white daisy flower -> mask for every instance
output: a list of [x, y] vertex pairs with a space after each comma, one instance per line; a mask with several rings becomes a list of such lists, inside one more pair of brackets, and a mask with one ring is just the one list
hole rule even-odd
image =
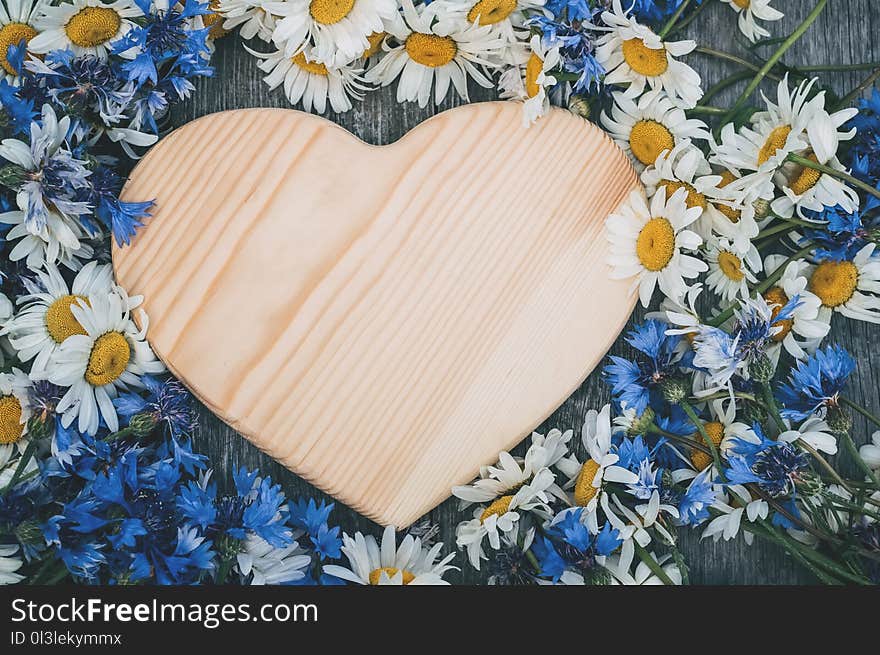
[[770, 6], [771, 0], [721, 0], [738, 12], [738, 26], [742, 34], [753, 43], [762, 38], [770, 36], [770, 32], [758, 24], [757, 20], [770, 21], [778, 21], [784, 17], [783, 13]]
[[876, 244], [870, 243], [863, 247], [852, 260], [826, 260], [805, 268], [805, 272], [808, 276], [808, 290], [820, 299], [822, 305], [819, 311], [819, 320], [830, 323], [832, 312], [838, 312], [847, 317], [874, 323], [880, 323], [880, 258], [874, 252]]
[[538, 12], [542, 10], [546, 0], [435, 0], [430, 3], [430, 8], [441, 21], [465, 21], [473, 25], [484, 26], [490, 25], [510, 44], [525, 40], [528, 34], [528, 28], [525, 23], [529, 15], [525, 12]]
[[743, 194], [724, 190], [729, 185], [741, 177], [726, 169], [720, 172], [721, 181], [717, 184], [718, 195], [712, 198], [710, 203], [713, 208], [711, 229], [720, 236], [726, 238], [733, 243], [735, 247], [742, 251], [748, 249], [753, 239], [759, 234], [760, 228], [755, 218], [756, 214], [755, 208], [752, 202], [741, 203], [735, 199]]
[[[486, 559], [482, 541], [488, 540], [490, 547], [495, 550], [501, 549], [503, 536], [508, 543], [517, 542], [519, 530], [520, 512], [534, 512], [544, 519], [549, 517], [550, 490], [555, 486], [555, 477], [549, 469], [543, 467], [528, 483], [521, 486], [515, 492], [498, 497], [487, 506], [481, 505], [475, 508], [472, 519], [460, 523], [456, 529], [456, 542], [458, 547], [466, 549], [471, 564], [479, 571], [481, 559]], [[531, 530], [527, 530], [526, 535], [531, 534]]]
[[500, 98], [523, 100], [523, 108], [524, 124], [530, 125], [549, 110], [550, 104], [548, 90], [556, 84], [556, 78], [550, 73], [560, 65], [559, 47], [555, 46], [548, 48], [543, 45], [540, 35], [533, 35], [529, 43], [530, 53], [526, 61], [521, 65], [511, 67], [502, 74], [499, 80]]
[[385, 32], [385, 27], [397, 18], [398, 8], [396, 0], [288, 0], [284, 2], [264, 2], [261, 7], [278, 18], [271, 39], [287, 58], [294, 57], [312, 43], [311, 58], [332, 67], [339, 67], [350, 63], [370, 47], [368, 35]]
[[876, 470], [880, 469], [880, 430], [873, 432], [871, 439], [871, 443], [863, 445], [859, 448], [859, 454], [862, 459], [871, 469]]
[[[821, 300], [809, 290], [807, 276], [809, 264], [802, 259], [788, 263], [780, 278], [774, 286], [765, 291], [763, 295], [768, 304], [772, 303], [775, 316], [791, 299], [797, 296], [798, 303], [791, 313], [791, 318], [780, 322], [781, 330], [772, 337], [772, 341], [782, 345], [789, 354], [798, 359], [802, 359], [817, 348], [830, 330], [830, 320], [823, 320], [820, 316]], [[774, 254], [765, 258], [765, 271], [772, 271], [782, 265], [786, 259], [784, 255]], [[770, 350], [771, 359], [778, 358], [779, 346]], [[825, 319], [830, 319], [830, 315], [826, 315]]]
[[218, 0], [217, 10], [224, 19], [223, 28], [230, 31], [238, 28], [243, 39], [249, 39], [257, 37], [266, 42], [270, 42], [276, 26], [276, 17], [265, 9], [261, 0]]
[[58, 347], [68, 337], [74, 334], [85, 334], [85, 331], [73, 316], [71, 308], [79, 299], [88, 303], [90, 295], [107, 295], [113, 286], [112, 267], [92, 261], [85, 265], [76, 276], [70, 288], [55, 265], [47, 265], [44, 270], [35, 271], [43, 288], [33, 289], [31, 294], [18, 298], [21, 309], [7, 325], [3, 332], [9, 335], [11, 345], [16, 351], [21, 362], [33, 361], [31, 372], [37, 376], [46, 370], [48, 363]]
[[595, 535], [599, 528], [596, 516], [596, 509], [605, 496], [604, 483], [609, 482], [632, 484], [640, 480], [638, 475], [618, 465], [619, 456], [613, 452], [611, 443], [612, 431], [610, 415], [610, 405], [606, 404], [599, 412], [591, 409], [587, 412], [581, 432], [581, 441], [589, 457], [582, 462], [574, 455], [559, 460], [555, 467], [568, 479], [564, 487], [571, 490], [571, 497], [570, 501], [572, 505], [586, 508], [585, 515], [588, 527]]
[[93, 248], [83, 241], [87, 236], [79, 221], [50, 210], [45, 223], [42, 227], [36, 228], [28, 224], [26, 213], [19, 210], [0, 213], [0, 223], [12, 226], [4, 236], [8, 242], [19, 241], [9, 252], [9, 260], [14, 261], [24, 260], [29, 268], [38, 269], [50, 264], [57, 263], [71, 270], [79, 270], [83, 264], [83, 260], [89, 260], [94, 254]]
[[0, 373], [0, 448], [8, 448], [11, 452], [3, 453], [8, 459], [12, 457], [12, 449], [23, 450], [22, 440], [26, 439], [28, 423], [32, 413], [29, 396], [31, 382], [28, 376], [17, 368], [13, 368], [10, 373]]
[[7, 59], [8, 50], [9, 46], [17, 46], [24, 40], [27, 45], [38, 34], [38, 30], [34, 27], [35, 19], [49, 3], [49, 0], [3, 0], [0, 4], [0, 65], [5, 70], [5, 80], [11, 84], [18, 84], [19, 74]]
[[296, 542], [284, 548], [276, 548], [254, 533], [249, 533], [243, 545], [243, 550], [236, 556], [239, 573], [246, 578], [250, 577], [250, 585], [270, 585], [288, 583], [303, 579], [311, 562], [311, 557], [302, 550]]
[[112, 2], [104, 2], [100, 0], [73, 0], [53, 6], [44, 6], [34, 25], [41, 31], [29, 42], [29, 51], [39, 54], [47, 53], [53, 50], [71, 49], [77, 56], [89, 54], [105, 58], [114, 44], [123, 37], [136, 24], [129, 19], [143, 16], [143, 13], [133, 0], [116, 0]]
[[22, 559], [16, 555], [19, 548], [17, 544], [11, 545], [0, 545], [0, 585], [16, 584], [25, 578], [16, 572], [23, 564]]
[[620, 147], [632, 158], [637, 169], [642, 171], [645, 166], [654, 164], [664, 151], [671, 150], [684, 139], [710, 139], [707, 124], [697, 119], [688, 119], [684, 111], [674, 105], [666, 95], [652, 93], [646, 94], [638, 99], [638, 104], [620, 92], [613, 94], [615, 101], [609, 117], [603, 110], [601, 117], [601, 123]]
[[386, 86], [398, 79], [397, 102], [417, 101], [420, 107], [425, 107], [431, 96], [431, 87], [434, 86], [434, 101], [439, 104], [444, 99], [451, 83], [461, 98], [468, 101], [467, 82], [468, 76], [485, 88], [492, 88], [492, 82], [480, 69], [497, 67], [496, 56], [504, 44], [491, 26], [475, 27], [465, 22], [457, 25], [435, 23], [435, 14], [424, 6], [414, 7], [411, 0], [401, 0], [403, 19], [396, 22], [387, 29], [397, 42], [394, 46], [385, 45], [386, 55], [365, 74], [368, 81]]
[[[767, 502], [760, 498], [753, 499], [748, 490], [742, 485], [727, 485], [722, 491], [721, 487], [711, 508], [722, 512], [707, 524], [702, 534], [703, 539], [710, 537], [716, 542], [722, 539], [728, 541], [734, 538], [740, 533], [743, 517], [749, 522], [753, 522], [766, 519], [769, 514], [769, 506]], [[750, 545], [753, 540], [752, 532], [744, 531], [744, 541]]]
[[142, 387], [140, 375], [161, 373], [165, 367], [156, 358], [145, 339], [148, 322], [144, 313], [140, 311], [140, 318], [143, 329], [139, 330], [130, 317], [130, 311], [140, 303], [131, 299], [117, 286], [110, 294], [93, 294], [87, 301], [79, 299], [69, 309], [86, 334], [71, 334], [55, 351], [44, 375], [53, 384], [69, 388], [56, 407], [65, 428], [78, 418], [78, 431], [88, 434], [96, 434], [101, 418], [112, 433], [119, 429], [118, 418], [112, 400], [121, 389]]
[[604, 11], [602, 18], [608, 32], [596, 42], [596, 60], [607, 71], [604, 80], [606, 84], [626, 85], [625, 96], [631, 98], [640, 97], [648, 86], [653, 91], [663, 90], [677, 106], [684, 108], [694, 107], [703, 95], [700, 85], [701, 81], [699, 74], [693, 69], [675, 58], [689, 53], [697, 46], [693, 40], [670, 42], [664, 41], [648, 27], [640, 24], [623, 10], [620, 0], [614, 0], [611, 11]]
[[694, 232], [686, 228], [701, 216], [699, 207], [688, 208], [686, 204], [687, 190], [682, 187], [667, 200], [665, 190], [654, 195], [649, 208], [640, 192], [634, 191], [618, 211], [607, 218], [605, 224], [611, 248], [608, 261], [612, 268], [611, 276], [615, 279], [634, 278], [632, 286], [638, 288], [642, 305], [647, 308], [656, 285], [667, 296], [677, 301], [683, 297], [688, 288], [683, 279], [696, 277], [708, 268], [706, 263], [695, 257], [684, 254], [683, 250], [696, 250], [702, 243], [702, 239]]
[[807, 419], [795, 429], [790, 428], [779, 435], [778, 440], [793, 443], [800, 440], [817, 450], [832, 455], [838, 452], [837, 441], [828, 424], [818, 417], [814, 416]]
[[12, 354], [14, 351], [8, 341], [8, 338], [4, 335], [6, 331], [6, 327], [14, 313], [14, 306], [12, 302], [4, 293], [0, 292], [0, 368], [5, 367], [7, 355]]
[[724, 302], [729, 303], [739, 297], [749, 297], [749, 284], [755, 284], [757, 280], [756, 274], [762, 272], [762, 263], [760, 255], [754, 245], [750, 244], [744, 252], [738, 249], [725, 238], [711, 237], [707, 244], [706, 259], [709, 269], [706, 283]]
[[271, 90], [283, 85], [285, 95], [292, 106], [301, 102], [304, 110], [309, 112], [313, 111], [320, 114], [325, 112], [328, 100], [333, 110], [339, 113], [346, 112], [352, 108], [351, 97], [359, 100], [363, 98], [363, 92], [369, 88], [363, 84], [362, 69], [349, 65], [338, 68], [332, 68], [311, 58], [311, 51], [307, 49], [291, 57], [287, 56], [281, 51], [263, 54], [245, 47], [250, 53], [263, 60], [257, 66], [268, 75], [263, 79]]
[[458, 568], [449, 564], [455, 553], [438, 560], [443, 544], [439, 542], [429, 549], [423, 547], [421, 539], [408, 534], [397, 547], [395, 528], [388, 525], [383, 534], [381, 546], [372, 535], [365, 536], [358, 531], [353, 538], [344, 533], [342, 550], [349, 562], [350, 568], [334, 565], [326, 565], [323, 569], [324, 573], [358, 584], [369, 585], [449, 585], [443, 578], [444, 573]]
[[[630, 570], [634, 559], [631, 551], [627, 554], [622, 553], [609, 556], [605, 561], [604, 566], [611, 574], [613, 578], [612, 583], [624, 585], [664, 585], [664, 581], [651, 571], [650, 567], [642, 561], [639, 561], [634, 570]], [[666, 576], [676, 585], [681, 585], [683, 578], [680, 570], [668, 554], [658, 557], [653, 551], [648, 553], [661, 567]]]

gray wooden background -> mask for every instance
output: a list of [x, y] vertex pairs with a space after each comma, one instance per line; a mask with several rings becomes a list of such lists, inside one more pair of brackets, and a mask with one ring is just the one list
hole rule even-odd
[[[835, 63], [880, 62], [880, 0], [830, 0], [822, 15], [782, 61], [808, 66]], [[764, 542], [748, 547], [740, 539], [730, 542], [700, 541], [698, 531], [680, 530], [680, 546], [690, 566], [690, 582], [701, 584], [788, 584], [812, 581], [782, 551]], [[245, 52], [236, 34], [219, 40], [214, 60], [216, 77], [200, 82], [191, 100], [175, 108], [171, 125], [179, 126], [207, 113], [246, 107], [288, 107], [282, 91], [268, 92], [254, 58]], [[257, 467], [281, 483], [289, 496], [326, 497], [319, 491], [270, 459], [203, 408], [196, 448], [209, 455], [220, 480], [230, 480], [233, 466]], [[461, 103], [450, 96], [442, 105], [421, 109], [413, 103], [397, 104], [392, 87], [372, 93], [345, 115], [327, 113], [327, 117], [371, 144], [390, 144], [428, 117]], [[880, 335], [880, 326], [835, 319], [831, 337], [856, 356], [860, 367], [852, 379], [850, 394], [875, 412], [880, 412], [880, 357], [876, 345]], [[683, 33], [708, 48], [741, 54], [745, 52], [733, 9], [714, 0]], [[579, 428], [586, 411], [610, 401], [608, 390], [597, 370], [538, 430]], [[787, 35], [814, 7], [814, 0], [775, 0], [774, 4], [787, 15], [784, 20], [769, 27], [775, 36]], [[694, 53], [687, 61], [702, 74], [704, 90], [738, 68], [716, 58]], [[461, 517], [453, 501], [446, 501], [426, 517], [441, 527], [440, 537], [449, 548], [454, 548], [454, 527]], [[334, 517], [344, 530], [380, 534], [380, 527], [338, 503]], [[822, 73], [822, 79], [842, 96], [867, 76], [866, 72]], [[470, 568], [462, 552], [455, 560], [463, 572], [448, 576], [454, 582], [477, 583], [486, 577]], [[743, 84], [712, 100], [713, 104], [726, 107], [741, 90]], [[494, 93], [473, 86], [472, 101], [491, 100]], [[855, 429], [862, 442], [870, 431], [863, 420], [855, 417]], [[626, 355], [629, 347], [619, 338], [610, 352]], [[642, 312], [638, 311], [632, 320], [641, 320]]]

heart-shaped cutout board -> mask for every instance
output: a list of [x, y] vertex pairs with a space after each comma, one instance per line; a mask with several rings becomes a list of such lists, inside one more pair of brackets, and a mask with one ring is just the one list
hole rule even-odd
[[252, 109], [223, 112], [201, 118], [167, 135], [135, 168], [123, 192], [126, 200], [156, 199], [155, 213], [129, 246], [113, 250], [117, 281], [132, 294], [142, 294], [149, 319], [148, 340], [164, 363], [215, 413], [254, 444], [299, 475], [365, 515], [385, 525], [406, 526], [449, 496], [452, 485], [465, 483], [549, 416], [581, 383], [602, 358], [626, 322], [636, 301], [631, 281], [610, 280], [603, 222], [640, 183], [624, 153], [598, 128], [564, 110], [553, 110], [529, 129], [522, 125], [521, 106], [506, 101], [466, 105], [437, 115], [389, 146], [369, 146], [329, 121], [293, 110]]

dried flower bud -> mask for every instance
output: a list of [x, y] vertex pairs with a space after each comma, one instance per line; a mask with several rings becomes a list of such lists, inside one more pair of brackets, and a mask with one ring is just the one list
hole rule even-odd
[[150, 412], [136, 414], [130, 419], [129, 426], [133, 435], [138, 438], [142, 438], [148, 436], [157, 425], [157, 420], [155, 415]]
[[845, 410], [838, 406], [833, 406], [828, 409], [826, 417], [826, 421], [833, 434], [837, 436], [845, 435], [849, 433], [852, 427], [852, 416]]
[[753, 202], [753, 207], [755, 212], [756, 218], [765, 218], [770, 212], [770, 202], [764, 199], [759, 199]]
[[773, 378], [775, 371], [775, 366], [768, 356], [764, 353], [760, 353], [749, 366], [748, 370], [750, 378], [756, 382], [762, 384], [769, 382]]
[[592, 111], [589, 101], [587, 97], [579, 94], [573, 94], [568, 101], [568, 108], [572, 113], [585, 119], [589, 119]]
[[661, 389], [664, 399], [671, 404], [678, 404], [687, 398], [690, 388], [686, 380], [676, 377], [669, 377], [661, 383]]

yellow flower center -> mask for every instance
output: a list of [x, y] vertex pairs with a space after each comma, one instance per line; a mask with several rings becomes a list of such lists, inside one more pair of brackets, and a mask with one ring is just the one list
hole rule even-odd
[[17, 442], [21, 438], [23, 431], [23, 426], [21, 422], [22, 414], [22, 408], [20, 402], [15, 396], [9, 395], [0, 397], [0, 444], [9, 444]]
[[[393, 578], [399, 571], [399, 569], [394, 567], [381, 567], [371, 571], [369, 575], [369, 584], [374, 586], [379, 584], [383, 572], [390, 578]], [[402, 576], [403, 584], [407, 585], [415, 579], [415, 575], [406, 570], [402, 570]]]
[[378, 53], [387, 34], [386, 32], [372, 32], [367, 38], [369, 46], [361, 56], [366, 59]]
[[292, 58], [293, 63], [302, 69], [309, 73], [317, 75], [326, 76], [329, 74], [325, 64], [318, 62], [312, 62], [307, 60], [304, 53], [300, 52]]
[[85, 373], [85, 380], [93, 386], [102, 386], [112, 383], [124, 373], [130, 360], [131, 350], [129, 343], [123, 334], [114, 331], [103, 334], [96, 340], [89, 357], [88, 363]]
[[541, 88], [538, 79], [543, 70], [543, 61], [536, 53], [532, 52], [527, 63], [525, 73], [525, 85], [526, 93], [529, 98], [535, 97], [540, 92]]
[[592, 485], [599, 468], [599, 464], [592, 459], [588, 459], [583, 465], [575, 483], [574, 494], [574, 501], [577, 506], [587, 506], [599, 490]]
[[778, 150], [784, 148], [786, 142], [792, 130], [788, 125], [775, 128], [770, 134], [761, 148], [758, 153], [757, 165], [762, 165], [775, 155]]
[[664, 47], [657, 49], [647, 47], [643, 40], [638, 38], [623, 40], [622, 49], [624, 59], [634, 72], [649, 77], [655, 77], [664, 73], [668, 67], [667, 53]]
[[85, 48], [94, 47], [104, 44], [116, 35], [121, 25], [121, 16], [114, 10], [107, 7], [93, 7], [89, 6], [82, 9], [76, 14], [71, 17], [65, 26], [66, 33], [71, 42], [76, 45]]
[[732, 0], [734, 4], [738, 7], [742, 9], [746, 9], [749, 8], [751, 0]]
[[457, 54], [458, 47], [454, 39], [448, 36], [440, 36], [432, 34], [413, 32], [406, 38], [405, 47], [407, 53], [412, 60], [422, 65], [434, 68], [443, 66], [451, 62]]
[[[733, 223], [738, 223], [741, 217], [741, 211], [720, 203], [714, 205], [718, 211], [728, 218]], [[723, 188], [738, 178], [730, 171], [726, 170], [721, 173], [722, 180], [718, 184], [718, 188]]]
[[80, 295], [64, 295], [55, 300], [49, 307], [45, 316], [47, 331], [52, 339], [59, 344], [72, 335], [83, 335], [87, 333], [73, 315], [71, 308], [78, 300], [82, 300], [88, 305], [88, 299]]
[[209, 7], [212, 11], [208, 14], [202, 16], [202, 20], [204, 27], [209, 28], [208, 38], [214, 40], [221, 38], [229, 34], [229, 31], [223, 27], [224, 18], [218, 13], [219, 5], [218, 0], [211, 0]]
[[643, 119], [634, 124], [629, 137], [631, 150], [635, 156], [642, 164], [649, 165], [654, 163], [659, 155], [665, 150], [671, 150], [674, 146], [674, 138], [670, 130], [661, 123], [648, 119]]
[[[710, 440], [716, 447], [720, 446], [724, 436], [724, 426], [718, 422], [709, 422], [704, 424], [704, 429]], [[694, 450], [691, 454], [690, 458], [692, 463], [697, 470], [702, 470], [709, 466], [712, 462], [711, 455], [702, 451]], [[699, 443], [705, 443], [701, 434], [698, 432], [690, 436]]]
[[667, 199], [673, 195], [678, 190], [683, 188], [687, 190], [686, 206], [689, 208], [699, 207], [705, 210], [707, 206], [707, 201], [705, 196], [701, 193], [697, 191], [695, 187], [690, 184], [681, 181], [669, 180], [662, 180], [658, 186], [665, 186], [666, 190]]
[[674, 255], [675, 237], [672, 225], [666, 218], [658, 217], [650, 219], [641, 230], [637, 238], [636, 247], [636, 252], [639, 260], [646, 269], [656, 272], [664, 269]]
[[480, 517], [480, 523], [485, 522], [490, 517], [494, 515], [501, 516], [507, 512], [513, 499], [513, 495], [505, 495], [492, 502], [482, 513]]
[[17, 23], [13, 22], [5, 25], [0, 28], [0, 64], [10, 75], [18, 75], [18, 71], [14, 69], [7, 59], [8, 49], [11, 46], [17, 46], [23, 40], [27, 43], [35, 36], [37, 35], [37, 31], [29, 25], [22, 23]]
[[[816, 185], [820, 178], [822, 173], [815, 169], [804, 166], [799, 166], [797, 175], [789, 185], [792, 192], [798, 195], [804, 194]], [[812, 152], [806, 157], [814, 163], [818, 163], [817, 157]]]
[[743, 272], [741, 259], [736, 255], [728, 251], [721, 251], [718, 255], [718, 262], [719, 268], [726, 277], [735, 282], [740, 282], [745, 277]]
[[310, 5], [310, 14], [316, 22], [327, 25], [335, 24], [347, 16], [352, 10], [356, 0], [311, 0]]
[[817, 266], [812, 275], [809, 282], [809, 289], [821, 300], [823, 305], [830, 308], [834, 308], [844, 304], [852, 297], [857, 287], [859, 274], [858, 268], [851, 261], [824, 261]]
[[497, 23], [505, 19], [516, 9], [517, 5], [516, 0], [480, 0], [471, 9], [467, 15], [467, 20], [473, 24], [479, 19], [480, 26], [483, 26]]
[[[787, 295], [781, 287], [777, 286], [773, 286], [762, 295], [769, 305], [776, 305], [772, 308], [771, 319], [775, 318], [784, 306], [788, 303], [789, 299]], [[774, 327], [781, 327], [782, 329], [772, 337], [774, 341], [781, 342], [788, 334], [792, 330], [793, 319], [785, 319], [773, 323]]]

